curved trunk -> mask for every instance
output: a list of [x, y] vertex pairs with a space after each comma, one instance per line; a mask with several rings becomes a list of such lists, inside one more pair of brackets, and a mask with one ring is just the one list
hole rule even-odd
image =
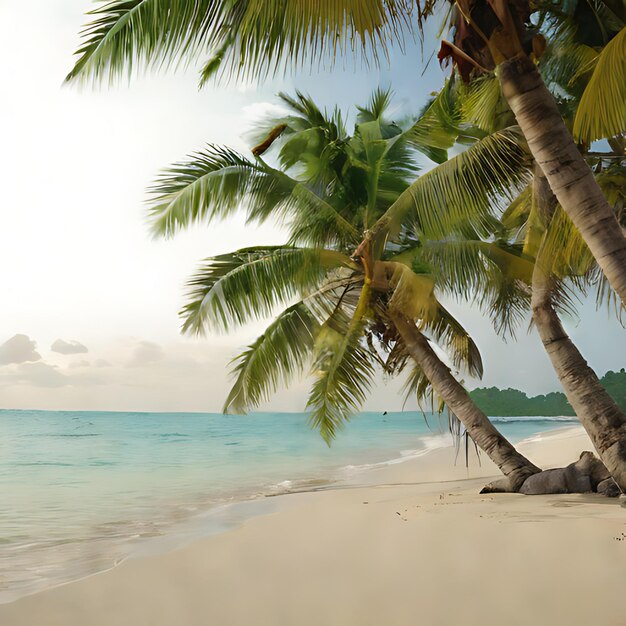
[[[551, 296], [553, 285], [551, 276], [537, 262], [533, 271], [532, 286], [532, 303], [533, 319], [541, 339], [564, 390], [567, 398], [583, 426], [589, 435], [600, 457], [622, 491], [626, 493], [626, 417], [601, 384], [594, 372], [568, 336], [553, 305]], [[555, 201], [543, 176], [536, 173], [534, 183], [535, 203], [546, 225], [552, 217]]]
[[552, 304], [550, 295], [551, 287], [543, 277], [533, 277], [533, 293], [532, 298], [533, 318], [542, 341], [567, 397], [580, 421], [589, 435], [600, 457], [623, 492], [626, 492], [626, 417], [602, 386], [597, 377], [566, 333]]
[[488, 418], [477, 406], [463, 387], [452, 375], [449, 368], [442, 362], [433, 350], [425, 336], [420, 332], [414, 323], [401, 314], [393, 313], [391, 317], [411, 356], [420, 366], [432, 386], [450, 409], [463, 424], [475, 443], [480, 447], [499, 468], [508, 479], [508, 484], [499, 490], [517, 491], [528, 476], [542, 471], [522, 455], [501, 435]]
[[543, 171], [553, 192], [561, 205], [581, 234], [612, 287], [626, 306], [626, 239], [611, 208], [594, 178], [592, 172], [577, 148], [559, 113], [556, 102], [548, 90], [533, 62], [523, 53], [501, 63], [497, 69], [503, 94], [512, 110], [525, 137], [534, 158]]

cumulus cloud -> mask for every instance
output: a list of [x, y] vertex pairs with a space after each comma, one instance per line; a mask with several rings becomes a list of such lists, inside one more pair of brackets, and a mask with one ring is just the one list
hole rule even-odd
[[135, 347], [129, 363], [128, 364], [129, 367], [139, 367], [152, 364], [162, 360], [165, 355], [161, 346], [157, 344], [147, 341], [141, 341]]
[[42, 387], [51, 388], [62, 387], [70, 384], [68, 378], [59, 371], [57, 367], [41, 362], [37, 363], [22, 363], [11, 376], [16, 382], [27, 384], [37, 387]]
[[40, 355], [36, 350], [36, 343], [27, 336], [23, 334], [17, 334], [0, 346], [0, 365], [5, 365], [14, 363], [18, 364], [37, 361], [41, 359]]
[[79, 354], [83, 354], [88, 352], [88, 348], [76, 340], [66, 341], [62, 339], [58, 339], [52, 344], [51, 349], [53, 351], [65, 355]]
[[100, 368], [105, 368], [112, 367], [111, 363], [110, 363], [104, 359], [97, 359], [94, 363], [95, 367]]

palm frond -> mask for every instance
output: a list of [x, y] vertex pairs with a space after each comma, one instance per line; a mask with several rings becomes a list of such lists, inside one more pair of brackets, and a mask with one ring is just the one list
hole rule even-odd
[[263, 164], [266, 174], [275, 179], [277, 189], [285, 190], [290, 189], [290, 195], [280, 198], [276, 195], [276, 201], [252, 203], [248, 204], [248, 220], [262, 222], [272, 216], [276, 221], [287, 224], [290, 233], [289, 244], [305, 245], [311, 247], [331, 247], [335, 245], [342, 249], [355, 243], [361, 235], [361, 231], [343, 216], [338, 209], [334, 207], [328, 194], [318, 194], [311, 186], [291, 178], [283, 172]]
[[370, 305], [371, 289], [365, 284], [360, 292], [360, 296], [353, 315], [349, 316], [341, 309], [326, 323], [318, 335], [315, 350], [316, 354], [313, 370], [315, 381], [310, 393], [307, 408], [311, 411], [310, 420], [311, 425], [319, 430], [321, 435], [329, 445], [339, 429], [361, 408], [373, 381], [374, 367], [372, 356], [362, 344], [365, 321]]
[[294, 208], [293, 214], [289, 224], [289, 244], [298, 246], [325, 247], [335, 248], [343, 250], [353, 248], [360, 242], [361, 232], [344, 218], [328, 203], [323, 201], [303, 185], [294, 190], [293, 204]]
[[626, 25], [601, 51], [592, 75], [580, 101], [574, 122], [573, 133], [575, 139], [588, 144], [595, 140], [607, 138], [626, 133]]
[[228, 4], [211, 0], [196, 0], [192, 2], [185, 0], [115, 0], [102, 3], [87, 14], [92, 19], [82, 30], [82, 43], [76, 54], [78, 58], [66, 81], [94, 79], [94, 81], [109, 80], [131, 73], [135, 64], [142, 64], [151, 67], [169, 66], [187, 56], [187, 63], [222, 39], [218, 34], [229, 21]]
[[410, 128], [403, 134], [403, 138], [415, 149], [419, 150], [435, 162], [442, 163], [447, 159], [447, 150], [452, 147], [460, 132], [459, 125], [461, 121], [459, 114], [451, 99], [450, 88], [451, 84], [449, 80]]
[[564, 42], [553, 42], [549, 48], [546, 57], [541, 66], [542, 74], [548, 85], [555, 85], [567, 92], [572, 92], [579, 81], [593, 71], [598, 58], [598, 52], [592, 47], [578, 43], [571, 39]]
[[413, 228], [419, 233], [434, 239], [444, 237], [462, 223], [468, 222], [479, 228], [490, 222], [489, 218], [502, 210], [529, 181], [531, 176], [530, 160], [518, 127], [511, 127], [488, 136], [457, 156], [427, 172], [414, 182], [383, 215], [372, 229], [372, 236], [386, 234], [392, 238], [399, 233], [402, 227]]
[[413, 7], [409, 0], [329, 0], [322, 2], [293, 2], [286, 0], [237, 0], [230, 2], [211, 0], [115, 0], [103, 4], [89, 14], [92, 20], [83, 31], [83, 39], [75, 66], [68, 76], [68, 81], [80, 78], [113, 79], [131, 71], [136, 64], [152, 67], [168, 66], [186, 57], [187, 63], [204, 53], [209, 59], [202, 73], [204, 79], [213, 75], [243, 77], [263, 77], [305, 63], [333, 63], [336, 57], [349, 52], [376, 61], [390, 43], [402, 42], [405, 34], [409, 32]]
[[503, 126], [502, 120], [511, 121], [512, 116], [502, 97], [498, 78], [494, 75], [486, 75], [472, 81], [468, 87], [460, 88], [466, 92], [461, 95], [461, 114], [464, 122], [472, 124], [485, 132], [492, 133]]
[[302, 301], [284, 310], [252, 344], [232, 361], [233, 366], [232, 375], [236, 378], [224, 405], [224, 413], [228, 412], [242, 414], [268, 400], [281, 384], [285, 385], [296, 375], [302, 372], [311, 354], [320, 325]]
[[518, 229], [523, 226], [526, 221], [531, 210], [532, 200], [532, 185], [528, 185], [510, 204], [505, 210], [501, 217], [501, 222], [504, 228], [508, 230], [513, 230]]
[[429, 380], [423, 372], [419, 365], [415, 364], [410, 368], [402, 389], [404, 396], [404, 406], [412, 399], [415, 399], [419, 408], [424, 414], [427, 412], [441, 414], [445, 409], [445, 405], [439, 395], [432, 387]]
[[151, 189], [149, 215], [152, 231], [158, 235], [170, 236], [192, 224], [225, 218], [245, 207], [248, 220], [254, 222], [262, 222], [271, 217], [278, 222], [294, 220], [294, 228], [299, 231], [306, 216], [318, 215], [325, 223], [333, 225], [339, 239], [344, 242], [353, 240], [358, 234], [354, 227], [338, 214], [333, 207], [304, 184], [281, 171], [271, 168], [259, 159], [253, 163], [232, 149], [210, 144], [206, 149], [193, 155], [186, 161], [173, 166], [162, 174]]
[[603, 272], [597, 267], [592, 273], [590, 280], [591, 284], [594, 284], [596, 288], [595, 300], [597, 309], [604, 307], [616, 318], [622, 327], [626, 329], [626, 306], [621, 300], [617, 294], [612, 288]]
[[153, 233], [168, 236], [195, 223], [225, 218], [239, 209], [242, 201], [246, 199], [249, 212], [254, 211], [266, 214], [288, 199], [296, 183], [290, 180], [288, 176], [277, 177], [229, 148], [209, 144], [206, 149], [192, 155], [185, 161], [174, 165], [162, 173], [149, 191], [149, 217]]
[[456, 369], [467, 371], [473, 378], [482, 378], [483, 372], [482, 358], [478, 347], [468, 332], [456, 318], [442, 305], [438, 303], [437, 315], [424, 325], [424, 329], [445, 352], [451, 360]]
[[544, 274], [554, 276], [560, 279], [572, 278], [585, 276], [595, 265], [595, 260], [579, 232], [563, 209], [558, 204], [542, 242], [541, 248], [537, 255], [537, 262]]
[[375, 121], [382, 122], [390, 106], [393, 94], [390, 89], [383, 89], [379, 87], [373, 93], [368, 103], [364, 107], [357, 106], [358, 113], [357, 118], [357, 124], [360, 124]]
[[202, 334], [209, 327], [226, 330], [234, 325], [244, 324], [251, 320], [265, 318], [272, 314], [276, 306], [288, 304], [289, 300], [319, 287], [327, 272], [333, 268], [353, 265], [348, 257], [333, 251], [301, 248], [279, 247], [245, 249], [207, 259], [188, 283], [189, 291], [186, 304], [180, 314], [183, 320], [183, 332]]
[[527, 314], [530, 301], [530, 286], [534, 265], [534, 260], [524, 255], [518, 248], [499, 241], [461, 240], [428, 241], [423, 245], [423, 257], [430, 266], [439, 286], [457, 297], [477, 304], [488, 313], [498, 333], [504, 335], [514, 335], [517, 327]]

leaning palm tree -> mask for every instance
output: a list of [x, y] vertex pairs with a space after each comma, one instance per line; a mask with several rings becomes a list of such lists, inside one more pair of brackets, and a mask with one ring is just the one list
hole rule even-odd
[[[339, 112], [327, 116], [306, 96], [281, 97], [292, 113], [264, 125], [254, 162], [225, 148], [210, 147], [164, 173], [153, 192], [152, 222], [157, 233], [171, 234], [193, 222], [223, 218], [243, 204], [251, 221], [281, 217], [291, 233], [286, 246], [251, 248], [208, 259], [190, 283], [189, 301], [182, 311], [184, 331], [198, 333], [214, 327], [226, 329], [249, 320], [273, 315], [279, 306], [286, 307], [255, 342], [234, 360], [235, 381], [224, 408], [240, 413], [256, 406], [280, 385], [310, 365], [315, 376], [308, 403], [312, 422], [329, 442], [339, 426], [363, 405], [377, 364], [393, 375], [413, 365], [408, 387], [421, 398], [436, 394], [464, 425], [468, 433], [506, 475], [508, 490], [517, 490], [528, 476], [540, 470], [515, 450], [475, 404], [430, 343], [434, 342], [447, 352], [455, 369], [464, 366], [473, 377], [482, 373], [479, 352], [468, 334], [437, 299], [435, 283], [419, 266], [420, 241], [410, 231], [442, 235], [458, 220], [482, 230], [491, 220], [492, 203], [502, 201], [503, 180], [525, 182], [528, 164], [522, 151], [516, 152], [511, 129], [486, 137], [464, 152], [409, 183], [417, 174], [416, 151], [439, 156], [452, 142], [451, 133], [441, 132], [441, 120], [454, 127], [445, 89], [417, 121], [404, 130], [385, 118], [389, 93], [377, 92], [368, 106], [360, 108], [354, 134], [347, 135]], [[271, 167], [260, 154], [279, 145], [278, 167]], [[445, 207], [437, 205], [444, 188], [448, 201]], [[375, 236], [365, 235], [373, 224], [379, 224]], [[404, 220], [409, 213], [413, 217], [409, 231]], [[487, 162], [498, 163], [496, 167], [481, 169]]]
[[[533, 181], [504, 214], [502, 228], [493, 241], [471, 242], [463, 255], [463, 273], [451, 287], [454, 291], [475, 297], [478, 292], [482, 304], [492, 311], [501, 329], [510, 330], [513, 326], [510, 313], [522, 315], [531, 309], [534, 323], [570, 403], [590, 436], [600, 456], [622, 490], [626, 490], [626, 417], [599, 382], [598, 378], [568, 336], [558, 314], [564, 299], [569, 293], [567, 283], [573, 283], [575, 289], [585, 285], [590, 278], [600, 284], [602, 296], [610, 297], [613, 293], [602, 277], [589, 250], [558, 203], [541, 170], [535, 164]], [[548, 50], [541, 62], [548, 80], [560, 95], [560, 105], [564, 119], [576, 122], [594, 75], [588, 61], [604, 54], [604, 47], [590, 48], [588, 30], [565, 20], [561, 28], [562, 45]], [[499, 84], [494, 78], [486, 77], [466, 90], [460, 90], [457, 106], [466, 120], [490, 132], [510, 122], [511, 112], [501, 95]], [[617, 139], [608, 137], [615, 151], [593, 154], [583, 147], [582, 151], [593, 166], [597, 182], [613, 209], [619, 224], [623, 219], [623, 198], [619, 191], [624, 182], [624, 157]], [[480, 268], [489, 263], [509, 276], [504, 292], [490, 288], [483, 282], [482, 288], [471, 282], [481, 276]], [[442, 260], [442, 270], [449, 279], [453, 274], [454, 254]], [[521, 257], [512, 256], [507, 229], [515, 234], [514, 243]], [[612, 22], [597, 16], [596, 24], [610, 30]], [[471, 252], [483, 257], [472, 265], [468, 256]], [[502, 236], [506, 248], [494, 249], [495, 242]], [[449, 241], [439, 249], [450, 253], [453, 249]], [[566, 298], [567, 309], [573, 309], [571, 298]]]
[[[601, 298], [607, 296], [606, 286], [592, 256], [569, 219], [555, 201], [544, 179], [538, 174], [530, 187], [530, 194], [522, 194], [490, 238], [474, 237], [468, 232], [450, 236], [445, 240], [424, 242], [421, 258], [441, 287], [460, 298], [478, 303], [492, 318], [497, 331], [502, 334], [513, 333], [529, 313], [570, 403], [590, 437], [602, 460], [618, 485], [624, 491], [624, 472], [626, 465], [623, 449], [626, 438], [626, 417], [604, 388], [564, 329], [560, 317], [575, 315], [575, 293], [599, 282]], [[606, 172], [612, 183], [618, 177], [626, 181], [626, 172]]]
[[[558, 204], [543, 176], [537, 173], [533, 185], [533, 208], [528, 217], [545, 230], [536, 252], [536, 261], [532, 276], [532, 299], [531, 304], [534, 323], [567, 397], [590, 437], [601, 458], [622, 491], [626, 494], [626, 415], [603, 387], [596, 374], [590, 367], [565, 330], [558, 314], [555, 304], [563, 280], [569, 277], [599, 279], [594, 270], [597, 266], [586, 245]], [[614, 166], [614, 172], [607, 171], [607, 175], [621, 178], [622, 184], [626, 183], [626, 168]]]
[[534, 62], [542, 53], [547, 40], [555, 34], [549, 18], [556, 13], [565, 13], [582, 23], [594, 11], [610, 12], [623, 26], [602, 35], [611, 38], [594, 70], [594, 79], [590, 85], [590, 100], [597, 96], [603, 104], [601, 115], [589, 106], [582, 107], [575, 128], [578, 140], [589, 141], [601, 136], [616, 135], [623, 131], [626, 71], [623, 61], [626, 38], [624, 7], [618, 0], [577, 0], [534, 4], [526, 0], [383, 0], [333, 0], [322, 4], [281, 0], [237, 0], [229, 3], [212, 0], [112, 0], [91, 11], [92, 21], [83, 31], [84, 41], [68, 80], [92, 78], [97, 80], [130, 72], [139, 63], [153, 67], [205, 58], [201, 79], [205, 81], [218, 72], [228, 75], [261, 77], [283, 71], [290, 65], [332, 62], [339, 53], [354, 52], [371, 61], [386, 53], [387, 46], [421, 30], [424, 21], [446, 5], [454, 37], [442, 43], [439, 60], [451, 59], [467, 81], [483, 73], [494, 73], [536, 160], [558, 200], [583, 237], [616, 293], [626, 304], [626, 239], [588, 166], [580, 154]]

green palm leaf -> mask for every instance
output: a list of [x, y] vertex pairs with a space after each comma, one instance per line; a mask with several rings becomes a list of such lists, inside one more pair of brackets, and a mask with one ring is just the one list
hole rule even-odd
[[438, 394], [432, 387], [428, 379], [419, 366], [415, 364], [410, 369], [402, 389], [405, 397], [404, 401], [405, 405], [412, 398], [417, 400], [418, 407], [424, 412], [427, 408], [432, 413], [441, 413], [445, 410], [445, 405]]
[[595, 265], [595, 260], [578, 230], [561, 207], [557, 205], [550, 223], [547, 228], [537, 255], [537, 261], [545, 275], [553, 275], [560, 279], [564, 279], [585, 276]]
[[519, 247], [511, 246], [503, 242], [492, 242], [459, 239], [453, 240], [427, 242], [423, 249], [423, 257], [428, 262], [439, 285], [457, 297], [476, 303], [489, 314], [497, 332], [504, 335], [514, 335], [516, 329], [527, 313], [530, 302], [530, 287], [535, 260], [523, 254]]
[[295, 2], [287, 0], [234, 0], [230, 2], [214, 0], [115, 0], [103, 4], [89, 13], [92, 20], [83, 30], [83, 43], [77, 52], [78, 60], [66, 80], [93, 78], [97, 80], [112, 79], [131, 71], [136, 64], [157, 68], [179, 62], [184, 56], [188, 62], [205, 53], [209, 58], [202, 73], [204, 81], [217, 73], [239, 76], [263, 76], [277, 72], [288, 63], [298, 65], [307, 62], [334, 62], [336, 54], [360, 52], [374, 61], [390, 41], [400, 42], [407, 29], [411, 10], [409, 0], [325, 0], [321, 2]]
[[447, 149], [452, 147], [460, 132], [459, 126], [461, 119], [452, 101], [450, 91], [452, 82], [448, 81], [409, 129], [403, 134], [403, 138], [415, 149], [419, 150], [436, 163], [443, 163], [447, 158]]
[[437, 315], [423, 327], [438, 345], [442, 347], [450, 358], [455, 368], [459, 370], [465, 370], [472, 376], [476, 378], [482, 378], [483, 372], [482, 358], [478, 347], [467, 331], [455, 317], [442, 305], [438, 303]]
[[224, 405], [223, 411], [242, 414], [268, 400], [281, 384], [288, 384], [294, 375], [301, 373], [312, 352], [314, 344], [320, 325], [302, 301], [285, 310], [273, 321], [259, 338], [232, 361], [235, 381]]
[[321, 435], [329, 445], [339, 429], [355, 413], [360, 409], [372, 384], [374, 369], [372, 357], [362, 345], [363, 333], [370, 304], [371, 290], [366, 284], [361, 290], [359, 298], [354, 314], [350, 319], [340, 307], [323, 327], [318, 335], [315, 349], [316, 355], [313, 369], [315, 380], [308, 399], [307, 410], [311, 410], [310, 423], [319, 430]]
[[573, 133], [575, 139], [588, 144], [597, 139], [607, 138], [626, 133], [626, 26], [604, 47], [599, 56], [592, 75], [580, 101], [574, 122]]
[[460, 100], [461, 116], [464, 121], [473, 125], [485, 132], [492, 133], [512, 122], [513, 116], [501, 94], [499, 79], [494, 75], [487, 75], [472, 81], [468, 87], [460, 87]]
[[360, 231], [346, 220], [327, 203], [322, 203], [317, 196], [303, 186], [294, 191], [294, 204], [298, 207], [289, 224], [290, 235], [289, 244], [300, 246], [335, 248], [346, 250], [357, 246], [361, 238]]
[[391, 89], [383, 89], [379, 87], [373, 93], [368, 103], [364, 106], [357, 106], [358, 113], [357, 120], [358, 124], [376, 121], [383, 123], [386, 121], [384, 117], [391, 105], [392, 93]]
[[[418, 326], [441, 346], [451, 358], [456, 368], [464, 368], [474, 377], [481, 378], [483, 369], [480, 352], [466, 330], [438, 300], [435, 291], [436, 281], [434, 275], [411, 269], [410, 265], [423, 262], [428, 259], [425, 248], [421, 246], [413, 251], [408, 251], [396, 256], [397, 261], [377, 264], [386, 266], [391, 276], [389, 283], [392, 294], [387, 303], [385, 315], [396, 310], [409, 319], [418, 320]], [[437, 261], [442, 260], [438, 256]], [[442, 265], [446, 265], [445, 260]]]
[[[358, 234], [354, 227], [339, 215], [335, 209], [306, 186], [283, 172], [273, 169], [260, 160], [252, 162], [233, 150], [221, 146], [209, 145], [206, 149], [190, 156], [187, 160], [171, 167], [162, 174], [151, 189], [149, 217], [154, 234], [169, 236], [195, 223], [223, 219], [239, 210], [244, 203], [249, 221], [263, 222], [271, 216], [278, 221], [289, 218], [295, 221], [294, 229], [299, 230], [303, 228], [302, 220], [311, 215], [316, 215], [328, 225], [332, 224], [339, 239], [344, 242], [352, 241]], [[321, 242], [320, 238], [312, 237], [310, 241]]]
[[292, 299], [319, 287], [329, 269], [353, 265], [348, 257], [334, 251], [299, 248], [275, 247], [246, 249], [208, 259], [189, 282], [188, 302], [180, 313], [183, 320], [183, 332], [202, 334], [209, 327], [226, 330], [235, 325], [240, 325], [252, 320], [265, 318], [272, 314], [276, 306], [285, 305]]
[[532, 201], [533, 197], [532, 190], [532, 184], [530, 184], [513, 200], [503, 213], [501, 217], [501, 222], [504, 228], [508, 230], [513, 230], [521, 228], [525, 224], [532, 209]]
[[74, 67], [67, 77], [67, 81], [92, 78], [96, 81], [106, 78], [111, 79], [131, 72], [137, 62], [152, 67], [166, 66], [181, 59], [185, 54], [195, 58], [199, 52], [208, 49], [218, 41], [217, 34], [228, 18], [228, 4], [210, 0], [115, 0], [103, 3], [87, 14], [93, 19], [82, 31], [82, 43], [76, 54], [78, 58]]
[[240, 204], [245, 197], [249, 211], [266, 214], [289, 198], [293, 188], [288, 177], [278, 178], [231, 149], [210, 144], [206, 149], [190, 156], [186, 161], [176, 164], [162, 173], [150, 191], [151, 196], [149, 214], [152, 230], [156, 234], [169, 236], [195, 223], [228, 217], [240, 208]]
[[517, 127], [511, 127], [488, 136], [457, 156], [427, 172], [411, 185], [386, 212], [372, 229], [372, 236], [396, 236], [404, 225], [414, 227], [418, 232], [435, 239], [443, 237], [463, 223], [468, 222], [477, 227], [483, 227], [491, 222], [489, 218], [503, 209], [528, 182], [531, 176], [530, 161], [520, 133]]

